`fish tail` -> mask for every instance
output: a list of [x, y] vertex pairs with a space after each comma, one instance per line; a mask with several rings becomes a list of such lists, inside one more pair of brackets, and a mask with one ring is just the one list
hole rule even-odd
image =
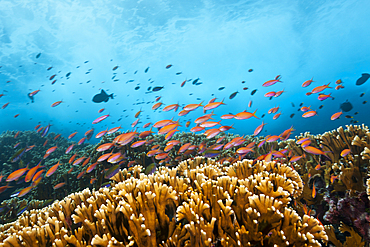
[[256, 115], [257, 108], [252, 114], [255, 118], [259, 119]]
[[113, 93], [108, 96], [112, 98], [110, 99], [114, 99], [113, 94]]

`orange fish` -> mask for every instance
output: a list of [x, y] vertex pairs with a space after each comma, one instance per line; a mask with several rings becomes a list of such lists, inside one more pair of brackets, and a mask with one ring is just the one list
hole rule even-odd
[[205, 110], [209, 110], [219, 107], [221, 105], [225, 105], [225, 103], [223, 103], [223, 99], [221, 102], [211, 102], [207, 104], [202, 108]]
[[188, 111], [192, 111], [198, 108], [199, 107], [204, 106], [202, 105], [203, 101], [201, 103], [197, 104], [189, 104], [184, 107], [183, 106], [183, 110]]
[[163, 103], [161, 102], [159, 102], [157, 103], [152, 106], [152, 110], [155, 110], [159, 108]]
[[311, 117], [317, 115], [317, 111], [313, 110], [309, 111], [308, 111], [303, 114], [302, 117], [306, 118]]
[[313, 198], [317, 197], [316, 196], [316, 189], [315, 184], [313, 184], [312, 195]]
[[260, 119], [255, 115], [257, 110], [257, 108], [253, 113], [245, 111], [238, 113], [233, 117], [236, 119], [241, 120], [248, 119], [252, 117], [254, 117], [258, 119]]
[[27, 173], [25, 178], [25, 182], [28, 182], [32, 180], [32, 178], [38, 169], [43, 167], [45, 166], [40, 166], [41, 161], [38, 165], [30, 169]]
[[158, 132], [159, 135], [164, 134], [166, 134], [172, 130], [173, 130], [178, 126], [182, 126], [177, 122], [170, 124], [162, 127]]
[[340, 84], [341, 85], [337, 85], [335, 88], [335, 90], [340, 90], [338, 89], [344, 88], [344, 86]]
[[41, 170], [37, 172], [32, 179], [32, 182], [34, 182], [40, 178], [43, 178], [41, 177], [42, 173], [46, 170]]
[[273, 116], [273, 120], [275, 120], [279, 118], [282, 113], [280, 113], [282, 112], [278, 113]]
[[47, 171], [45, 176], [48, 177], [50, 176], [56, 171], [60, 164], [59, 160], [57, 163], [57, 164], [54, 165]]
[[335, 113], [331, 116], [331, 120], [335, 120], [339, 118], [343, 113], [342, 111]]
[[29, 169], [28, 166], [25, 168], [21, 168], [13, 172], [7, 177], [6, 182], [8, 182], [16, 180], [20, 177]]
[[64, 186], [65, 184], [65, 182], [62, 182], [57, 184], [52, 188], [55, 190], [60, 188]]
[[311, 79], [304, 82], [303, 81], [302, 87], [306, 87], [310, 85], [313, 81], [314, 83], [313, 78], [313, 76]]
[[141, 108], [135, 115], [135, 116], [133, 117], [138, 118], [141, 112], [142, 112]]
[[70, 139], [74, 137], [78, 132], [75, 132], [71, 134], [68, 136], [68, 139]]
[[226, 114], [224, 115], [223, 115], [219, 118], [224, 119], [232, 119], [236, 116], [232, 114]]
[[2, 106], [2, 109], [4, 109], [8, 106], [10, 102], [7, 103]]
[[350, 153], [352, 151], [349, 149], [344, 149], [341, 153], [340, 155], [343, 157], [344, 157]]
[[176, 128], [174, 129], [169, 131], [165, 136], [165, 140], [167, 140], [171, 139], [174, 134], [178, 131], [180, 131]]
[[179, 112], [178, 115], [179, 116], [185, 116], [186, 115], [191, 111], [183, 110]]
[[327, 157], [329, 157], [326, 154], [326, 153], [319, 149], [315, 147], [309, 146], [305, 147], [304, 146], [303, 150], [309, 153], [316, 155], [323, 155]]
[[87, 157], [82, 156], [84, 157], [81, 157], [75, 160], [72, 165], [74, 165], [74, 166], [79, 164]]
[[332, 88], [330, 87], [329, 86], [330, 83], [328, 83], [328, 84], [316, 87], [310, 92], [313, 93], [317, 93], [321, 92], [327, 88]]
[[332, 175], [330, 178], [330, 182], [333, 183], [334, 183], [335, 180], [338, 179], [338, 175], [334, 175], [336, 176]]
[[88, 173], [89, 173], [95, 168], [98, 163], [99, 162], [96, 162], [92, 164], [86, 169], [87, 174]]
[[167, 111], [174, 110], [176, 112], [179, 106], [180, 106], [177, 102], [177, 104], [172, 104], [167, 106], [162, 109], [162, 111], [166, 112]]
[[19, 192], [18, 197], [21, 197], [25, 195], [31, 191], [31, 189], [35, 186], [30, 185], [32, 186], [27, 187], [23, 189]]
[[118, 131], [121, 127], [122, 126], [118, 126], [118, 127], [111, 128], [111, 129], [107, 131], [107, 134], [112, 134]]
[[262, 124], [258, 126], [255, 130], [253, 135], [256, 136], [261, 132], [265, 124], [266, 126], [267, 123], [262, 122]]
[[54, 102], [51, 106], [51, 107], [55, 107], [62, 103], [64, 101], [58, 101]]

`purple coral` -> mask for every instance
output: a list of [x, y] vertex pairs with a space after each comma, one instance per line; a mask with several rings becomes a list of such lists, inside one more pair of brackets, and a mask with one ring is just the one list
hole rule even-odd
[[330, 208], [324, 215], [324, 220], [332, 224], [338, 224], [341, 222], [345, 223], [346, 225], [353, 226], [357, 232], [361, 234], [366, 240], [366, 241], [370, 241], [370, 220], [369, 207], [370, 203], [366, 192], [362, 192], [351, 198], [347, 192], [344, 198], [330, 198], [326, 196], [325, 199], [328, 203]]

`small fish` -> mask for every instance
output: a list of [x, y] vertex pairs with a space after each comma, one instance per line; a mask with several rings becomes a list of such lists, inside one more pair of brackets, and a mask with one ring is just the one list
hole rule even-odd
[[114, 71], [117, 69], [118, 69], [119, 66], [116, 66], [111, 69]]
[[54, 102], [51, 106], [51, 107], [55, 107], [62, 103], [64, 101], [58, 101]]
[[225, 87], [221, 87], [217, 89], [220, 91], [222, 90], [225, 89]]
[[302, 117], [306, 118], [311, 117], [317, 115], [317, 112], [314, 110], [310, 110], [312, 111], [308, 111], [303, 114]]
[[315, 184], [313, 184], [312, 195], [313, 198], [317, 197], [316, 196], [316, 189]]
[[293, 118], [295, 114], [293, 112], [290, 116], [290, 118]]
[[153, 88], [152, 91], [155, 92], [162, 90], [164, 87], [165, 86], [157, 86]]
[[133, 89], [136, 90], [140, 89], [140, 86], [137, 86]]
[[233, 99], [239, 92], [237, 91], [233, 93], [229, 96], [229, 99]]
[[356, 81], [356, 85], [361, 85], [365, 83], [370, 77], [370, 74], [366, 73], [363, 73], [361, 77]]
[[92, 122], [92, 124], [96, 124], [102, 121], [111, 115], [108, 114], [106, 115], [102, 115], [104, 116], [99, 117]]
[[180, 86], [183, 87], [187, 81], [188, 80], [184, 80], [181, 84]]
[[68, 136], [68, 139], [70, 139], [74, 137], [78, 132], [75, 132], [71, 134]]
[[147, 73], [150, 67], [148, 67], [143, 71], [146, 73]]
[[320, 105], [319, 108], [320, 109], [322, 109], [324, 105]]
[[64, 186], [65, 184], [65, 182], [62, 182], [57, 184], [52, 188], [55, 190], [60, 188]]
[[249, 69], [248, 72], [253, 72], [253, 69]]
[[109, 95], [102, 89], [100, 93], [95, 95], [92, 100], [93, 102], [98, 103], [104, 102], [108, 102], [109, 98], [114, 99], [113, 97], [113, 93]]
[[166, 69], [168, 69], [172, 67], [172, 64], [170, 64], [166, 66]]
[[36, 59], [38, 59], [41, 55], [41, 53], [39, 53], [36, 55]]
[[352, 151], [349, 149], [344, 149], [341, 153], [340, 155], [343, 157], [344, 157], [350, 153]]
[[314, 83], [313, 78], [311, 78], [311, 79], [304, 82], [303, 81], [302, 87], [306, 87], [310, 85], [313, 81]]
[[248, 87], [244, 87], [243, 90], [248, 90]]
[[347, 115], [344, 117], [349, 119], [354, 117], [351, 117], [353, 116], [348, 115]]
[[362, 93], [361, 92], [360, 97], [362, 97], [366, 94], [364, 93]]
[[251, 95], [254, 95], [257, 91], [257, 89], [254, 89], [251, 93]]
[[368, 102], [366, 101], [361, 102], [364, 104], [365, 104]]

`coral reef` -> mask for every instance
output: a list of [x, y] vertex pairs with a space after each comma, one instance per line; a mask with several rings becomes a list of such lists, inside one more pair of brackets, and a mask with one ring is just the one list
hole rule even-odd
[[61, 201], [57, 201], [44, 209], [27, 211], [21, 215], [17, 221], [1, 226], [0, 246], [207, 246], [267, 246], [271, 245], [282, 246], [321, 246], [319, 242], [329, 240], [322, 225], [313, 217], [306, 215], [300, 217], [288, 204], [302, 193], [303, 185], [298, 173], [286, 165], [274, 162], [256, 162], [245, 160], [230, 164], [223, 164], [201, 157], [197, 157], [193, 160], [185, 160], [175, 168], [159, 167], [154, 175], [141, 174], [142, 167], [137, 166], [121, 171], [112, 178], [115, 182], [111, 188], [102, 188], [97, 191], [84, 190], [70, 195]]

